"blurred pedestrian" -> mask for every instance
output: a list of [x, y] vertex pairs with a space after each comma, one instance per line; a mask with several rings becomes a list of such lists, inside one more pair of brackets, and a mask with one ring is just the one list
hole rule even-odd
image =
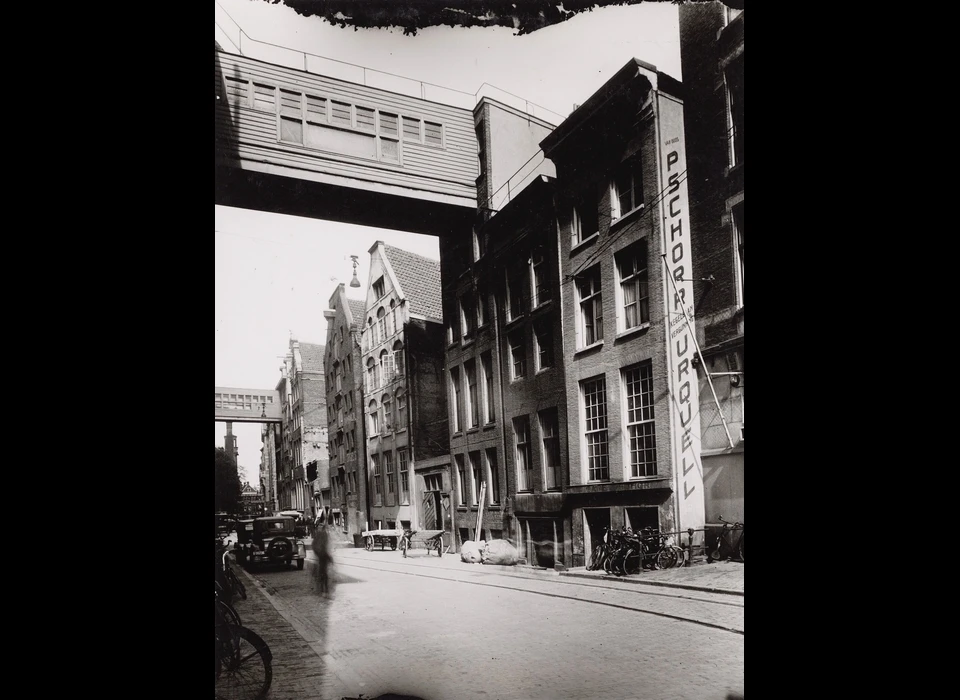
[[320, 525], [315, 534], [312, 541], [312, 547], [317, 559], [315, 570], [315, 589], [318, 594], [325, 597], [329, 591], [329, 578], [332, 561], [331, 545], [329, 534], [325, 525]]

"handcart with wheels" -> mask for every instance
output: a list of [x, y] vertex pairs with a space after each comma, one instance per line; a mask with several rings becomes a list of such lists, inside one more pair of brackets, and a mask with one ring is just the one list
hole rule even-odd
[[375, 546], [380, 546], [382, 552], [388, 545], [392, 550], [396, 550], [399, 542], [403, 535], [403, 531], [398, 529], [378, 529], [374, 530], [363, 531], [361, 534], [364, 544], [364, 548], [368, 551], [372, 551]]
[[407, 550], [419, 547], [427, 550], [429, 556], [429, 551], [436, 551], [438, 556], [442, 556], [443, 552], [443, 530], [405, 530], [400, 540], [399, 544], [403, 557], [407, 557]]

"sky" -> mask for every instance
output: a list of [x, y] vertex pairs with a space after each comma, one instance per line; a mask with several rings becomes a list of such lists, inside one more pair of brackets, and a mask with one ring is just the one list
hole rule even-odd
[[[300, 51], [473, 94], [486, 83], [519, 97], [562, 117], [583, 102], [632, 58], [642, 59], [681, 80], [677, 7], [668, 2], [597, 8], [560, 24], [517, 37], [509, 28], [470, 28], [434, 27], [420, 30], [416, 36], [404, 36], [402, 30], [337, 28], [316, 17], [304, 18], [288, 7], [261, 0], [215, 0], [215, 38], [224, 50], [271, 62], [286, 63]], [[361, 289], [346, 288], [349, 297], [363, 300], [368, 280], [369, 250], [376, 240], [439, 260], [438, 239], [409, 233], [215, 206], [215, 385], [250, 388], [275, 388], [291, 335], [302, 342], [325, 343], [324, 311], [337, 284], [350, 282], [353, 272], [350, 255], [357, 255]], [[255, 483], [259, 479], [260, 425], [234, 423], [243, 477]], [[222, 447], [226, 424], [216, 423], [216, 445]], [[287, 47], [289, 52], [256, 41]]]

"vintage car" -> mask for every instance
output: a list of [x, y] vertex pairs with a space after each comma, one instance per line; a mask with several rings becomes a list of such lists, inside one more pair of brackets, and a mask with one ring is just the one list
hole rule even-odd
[[250, 519], [243, 519], [239, 521], [237, 528], [238, 541], [234, 548], [239, 562], [249, 568], [256, 566], [290, 566], [294, 561], [300, 570], [304, 569], [305, 556], [305, 545], [295, 531], [295, 521], [292, 517], [278, 516], [269, 516]]

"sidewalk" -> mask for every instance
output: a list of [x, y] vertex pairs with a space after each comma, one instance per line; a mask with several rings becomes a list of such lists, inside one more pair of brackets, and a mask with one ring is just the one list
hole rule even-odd
[[744, 564], [736, 561], [704, 562], [681, 568], [656, 571], [646, 571], [632, 576], [612, 576], [602, 571], [588, 571], [582, 567], [561, 571], [540, 568], [524, 565], [506, 566], [465, 563], [461, 561], [459, 553], [450, 553], [438, 558], [434, 553], [417, 549], [411, 550], [405, 560], [399, 551], [375, 549], [371, 552], [351, 547], [345, 547], [336, 551], [335, 558], [357, 563], [381, 561], [402, 562], [426, 567], [450, 569], [468, 572], [484, 572], [510, 575], [527, 578], [554, 579], [565, 577], [608, 580], [641, 585], [658, 586], [744, 596]]

